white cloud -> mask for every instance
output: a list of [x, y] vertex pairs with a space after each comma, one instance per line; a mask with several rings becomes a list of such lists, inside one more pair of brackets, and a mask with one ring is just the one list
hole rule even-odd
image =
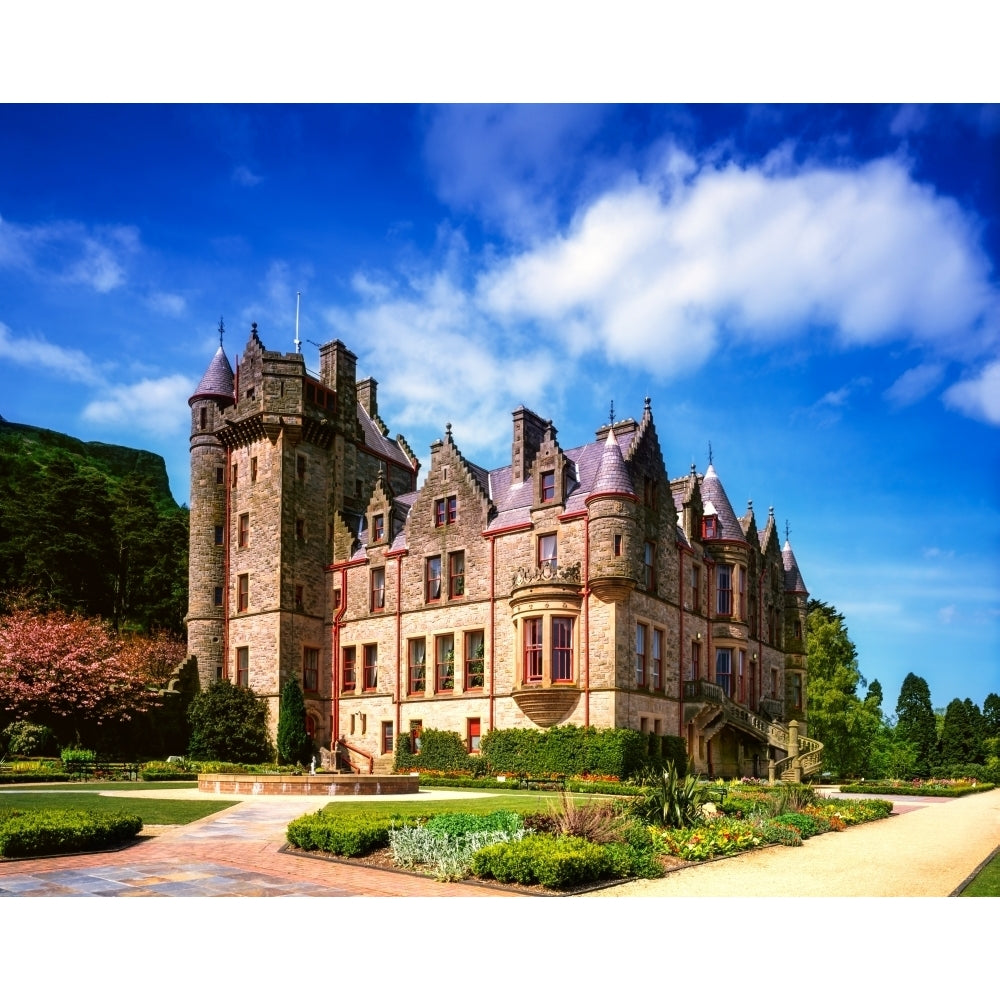
[[945, 369], [941, 363], [926, 362], [906, 371], [885, 391], [884, 396], [893, 406], [902, 407], [910, 405], [922, 399], [938, 385], [944, 375]]
[[239, 165], [233, 170], [232, 177], [234, 182], [241, 186], [248, 187], [254, 187], [262, 181], [263, 177], [252, 172], [249, 168], [244, 165]]
[[76, 221], [60, 221], [29, 226], [9, 222], [0, 218], [0, 267], [12, 267], [26, 272], [37, 280], [51, 280], [88, 285], [97, 292], [106, 293], [125, 284], [127, 262], [140, 251], [139, 231], [132, 226], [112, 226], [90, 227]]
[[15, 337], [5, 325], [0, 322], [0, 357], [14, 364], [53, 376], [91, 385], [102, 384], [103, 379], [88, 356], [81, 351], [55, 345], [40, 337]]
[[953, 201], [913, 182], [896, 160], [877, 160], [856, 169], [810, 166], [767, 170], [760, 166], [706, 165], [693, 172], [666, 171], [620, 184], [580, 210], [568, 231], [500, 263], [482, 276], [478, 288], [485, 307], [506, 319], [532, 322], [565, 341], [572, 347], [600, 347], [609, 358], [641, 363], [653, 355], [665, 376], [693, 369], [725, 343], [736, 340], [762, 346], [826, 329], [841, 346], [868, 345], [902, 338], [932, 344], [943, 351], [987, 339], [999, 296], [989, 282], [989, 261], [979, 245], [974, 225]]
[[953, 385], [944, 393], [944, 399], [947, 405], [972, 418], [1000, 426], [1000, 360], [988, 364], [976, 375]]
[[957, 614], [957, 608], [954, 604], [939, 608], [938, 616], [939, 621], [943, 624], [948, 625], [952, 624]]
[[122, 424], [140, 428], [154, 435], [168, 437], [181, 432], [186, 425], [188, 413], [186, 402], [193, 388], [190, 378], [182, 375], [170, 375], [154, 379], [144, 379], [134, 384], [105, 386], [98, 398], [89, 403], [84, 409], [82, 415], [84, 419], [96, 424]]
[[175, 293], [158, 292], [148, 296], [147, 303], [152, 310], [161, 314], [173, 317], [181, 316], [186, 311], [186, 302], [183, 296]]

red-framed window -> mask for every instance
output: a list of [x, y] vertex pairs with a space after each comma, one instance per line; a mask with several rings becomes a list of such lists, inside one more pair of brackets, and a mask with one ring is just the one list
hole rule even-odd
[[304, 692], [316, 692], [318, 689], [319, 671], [319, 648], [305, 647], [303, 651], [303, 688]]
[[455, 686], [455, 662], [454, 638], [452, 634], [436, 636], [435, 643], [435, 693], [451, 693]]
[[310, 714], [307, 714], [305, 720], [305, 730], [310, 739], [316, 741], [317, 727], [317, 723], [315, 717]]
[[569, 617], [552, 617], [551, 622], [552, 645], [551, 650], [551, 675], [553, 683], [568, 683], [574, 681], [573, 642], [573, 619]]
[[244, 646], [236, 648], [236, 673], [235, 678], [236, 686], [241, 687], [249, 687], [249, 648]]
[[484, 686], [484, 670], [485, 650], [484, 633], [481, 629], [480, 630], [465, 633], [465, 663], [464, 686], [465, 690], [481, 690]]
[[714, 539], [719, 537], [718, 515], [705, 515], [702, 520], [702, 539]]
[[422, 733], [423, 725], [422, 720], [414, 719], [409, 722], [410, 731], [411, 753], [419, 755], [422, 743]]
[[463, 597], [465, 593], [464, 551], [449, 553], [449, 598], [454, 599]]
[[689, 671], [688, 680], [698, 680], [700, 673], [700, 661], [701, 647], [698, 642], [692, 641], [690, 652]]
[[422, 637], [410, 639], [408, 643], [408, 691], [410, 695], [424, 695], [426, 688], [426, 640]]
[[392, 721], [386, 720], [381, 723], [381, 754], [393, 753], [394, 749], [394, 726]]
[[342, 684], [341, 686], [343, 691], [356, 691], [356, 646], [342, 647]]
[[543, 503], [549, 502], [555, 499], [555, 470], [549, 470], [541, 472], [540, 498]]
[[457, 520], [457, 495], [452, 495], [448, 497], [435, 500], [435, 526], [440, 527], [449, 524], [454, 524]]
[[478, 753], [480, 749], [481, 729], [481, 722], [480, 718], [469, 718], [467, 721], [467, 747], [469, 753]]
[[249, 574], [242, 574], [237, 577], [237, 611], [244, 612], [248, 610], [249, 578]]
[[620, 534], [614, 534], [613, 539], [613, 555], [616, 557], [621, 557], [623, 553], [623, 536]]
[[653, 690], [658, 691], [663, 690], [663, 657], [664, 635], [663, 631], [659, 629], [653, 629], [652, 636], [652, 646], [651, 677]]
[[700, 567], [691, 565], [689, 578], [690, 588], [690, 606], [692, 611], [696, 612], [700, 612], [701, 604], [700, 596], [701, 580], [701, 574]]
[[379, 567], [371, 569], [370, 580], [370, 611], [382, 611], [385, 607], [385, 571], [384, 567]]
[[732, 567], [720, 564], [717, 568], [717, 615], [732, 615]]
[[538, 541], [538, 565], [540, 569], [546, 569], [552, 572], [556, 571], [558, 563], [558, 550], [557, 535], [554, 533], [539, 536]]
[[378, 677], [378, 649], [377, 644], [368, 644], [363, 647], [363, 690], [370, 691], [377, 689]]
[[635, 651], [635, 683], [637, 687], [645, 687], [647, 682], [648, 626], [638, 622], [636, 626]]
[[644, 579], [644, 589], [648, 591], [654, 591], [656, 586], [655, 559], [656, 548], [653, 542], [648, 541], [644, 543], [643, 567]]
[[732, 695], [732, 650], [727, 648], [718, 648], [716, 652], [715, 675], [715, 683], [722, 688], [724, 694], [728, 697]]
[[441, 574], [441, 556], [428, 557], [425, 564], [425, 602], [436, 602], [440, 600], [442, 583]]
[[385, 539], [385, 514], [375, 514], [373, 520], [372, 541], [376, 543], [381, 542]]
[[542, 683], [543, 647], [542, 617], [525, 619], [523, 627], [523, 679], [525, 683]]

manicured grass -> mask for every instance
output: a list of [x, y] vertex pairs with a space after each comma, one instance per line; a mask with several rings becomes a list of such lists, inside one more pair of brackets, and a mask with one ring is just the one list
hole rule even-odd
[[961, 897], [1000, 897], [1000, 851], [992, 859], [979, 873], [975, 878], [961, 893]]
[[[550, 805], [560, 799], [560, 793], [525, 791], [511, 791], [474, 798], [465, 798], [440, 801], [381, 801], [376, 797], [352, 796], [322, 807], [324, 812], [334, 816], [344, 816], [361, 814], [383, 816], [419, 817], [451, 812], [469, 813], [483, 815], [502, 810], [511, 810], [522, 814], [547, 811]], [[575, 801], [585, 801], [593, 796], [574, 796]]]
[[[85, 792], [76, 784], [57, 786], [58, 790], [0, 791], [0, 809], [86, 809], [108, 813], [123, 812], [139, 815], [146, 825], [183, 825], [205, 817], [235, 804], [237, 800], [218, 801], [178, 800], [137, 797], [102, 796], [96, 793], [103, 789], [123, 790], [121, 783], [92, 783]], [[193, 782], [180, 783], [164, 783], [156, 788], [188, 788], [197, 787]]]

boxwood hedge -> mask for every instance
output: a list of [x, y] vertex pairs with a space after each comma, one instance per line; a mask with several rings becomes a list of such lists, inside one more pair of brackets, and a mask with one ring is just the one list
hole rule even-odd
[[0, 857], [18, 858], [85, 851], [117, 846], [133, 838], [141, 831], [143, 824], [140, 816], [124, 813], [104, 813], [87, 810], [44, 809], [27, 811], [15, 810], [0, 811]]

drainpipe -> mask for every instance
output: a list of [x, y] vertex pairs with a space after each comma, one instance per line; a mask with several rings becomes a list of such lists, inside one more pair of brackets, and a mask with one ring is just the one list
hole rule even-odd
[[683, 571], [684, 563], [683, 555], [684, 551], [682, 546], [678, 545], [679, 559], [679, 655], [678, 659], [679, 681], [678, 702], [679, 706], [678, 733], [680, 737], [684, 737], [684, 725], [683, 721], [684, 711], [684, 628], [684, 575]]
[[396, 666], [396, 685], [395, 700], [396, 704], [395, 723], [395, 733], [394, 748], [401, 732], [401, 663], [402, 659], [401, 652], [401, 565], [403, 553], [399, 553], [396, 557], [397, 567], [397, 591], [395, 616], [397, 649]]
[[228, 654], [229, 646], [230, 558], [230, 546], [231, 496], [233, 484], [231, 480], [231, 448], [226, 446], [225, 467], [223, 479], [225, 494], [225, 514], [223, 539], [224, 551], [223, 625], [222, 652], [222, 675], [224, 679], [229, 679], [229, 667]]
[[763, 592], [762, 588], [764, 576], [766, 575], [766, 569], [761, 572], [758, 583], [758, 623], [757, 627], [758, 635], [758, 657], [756, 685], [757, 689], [756, 694], [755, 711], [759, 711], [759, 703], [761, 698], [763, 665], [762, 646], [763, 611]]
[[333, 620], [332, 691], [332, 723], [331, 750], [336, 767], [337, 742], [340, 736], [339, 727], [340, 690], [339, 686], [340, 672], [340, 634], [342, 619], [346, 611], [347, 601], [347, 571], [345, 565], [341, 570], [341, 599]]
[[495, 720], [495, 553], [496, 535], [490, 535], [490, 590], [489, 597], [490, 619], [489, 670], [490, 678], [489, 703], [489, 730], [493, 731]]
[[589, 599], [590, 595], [589, 580], [589, 508], [584, 513], [585, 540], [584, 557], [584, 578], [583, 601], [585, 648], [584, 653], [584, 705], [585, 709], [584, 726], [589, 728], [590, 722], [590, 696], [589, 673], [590, 658], [589, 653], [590, 640], [589, 621]]

